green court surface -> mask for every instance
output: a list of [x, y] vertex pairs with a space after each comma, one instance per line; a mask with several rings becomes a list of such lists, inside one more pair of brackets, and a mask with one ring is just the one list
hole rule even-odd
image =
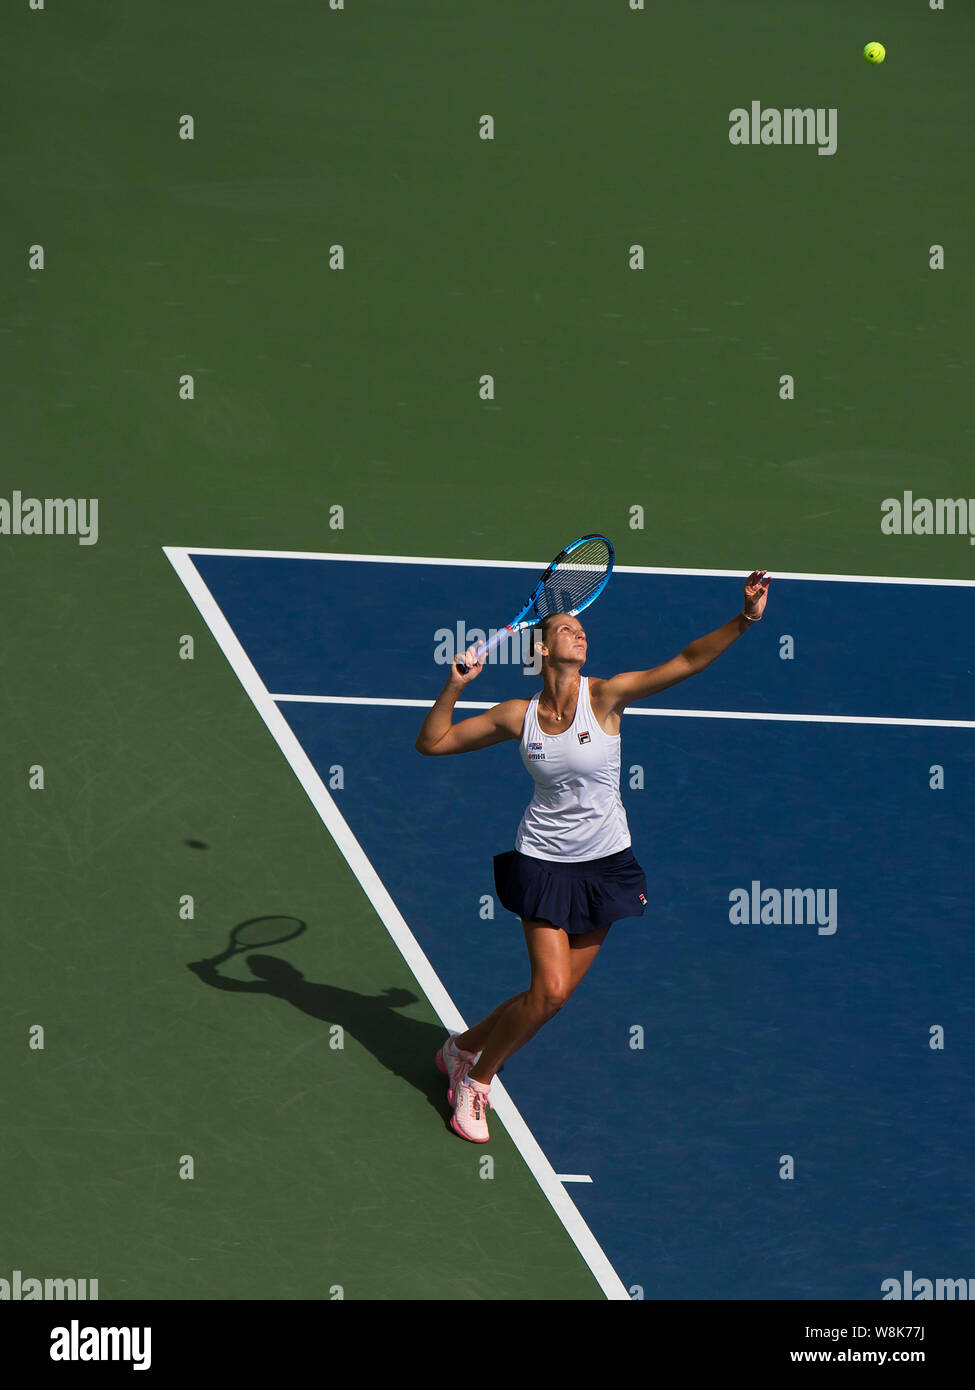
[[[968, 535], [883, 535], [883, 499], [971, 497], [974, 231], [970, 104], [975, 18], [962, 4], [709, 0], [631, 10], [625, 0], [377, 3], [102, 3], [17, 0], [0, 17], [5, 55], [1, 497], [98, 498], [98, 537], [1, 534], [4, 835], [0, 1271], [95, 1278], [105, 1299], [462, 1299], [603, 1299], [606, 1295], [501, 1125], [492, 1134], [493, 1178], [482, 1177], [479, 1152], [448, 1135], [426, 1091], [438, 1019], [168, 564], [163, 545], [544, 561], [580, 532], [604, 530], [623, 565], [952, 578], [975, 577]], [[363, 1027], [335, 1051], [320, 1019], [201, 987], [186, 964], [219, 951], [237, 922], [277, 912], [309, 921], [289, 959], [340, 992]], [[752, 104], [837, 110], [837, 148], [731, 145], [729, 112]], [[390, 1065], [381, 998], [404, 988], [417, 996], [395, 1025], [403, 1066]], [[649, 613], [633, 637], [646, 666], [664, 660]], [[860, 56], [874, 38], [888, 49], [879, 68]], [[855, 654], [855, 629], [835, 636]]]

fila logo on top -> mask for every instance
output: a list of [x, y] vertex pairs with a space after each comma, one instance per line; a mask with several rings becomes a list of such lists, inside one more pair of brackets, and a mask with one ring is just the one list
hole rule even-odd
[[587, 744], [591, 742], [589, 731], [583, 731], [578, 734], [578, 740], [579, 744]]

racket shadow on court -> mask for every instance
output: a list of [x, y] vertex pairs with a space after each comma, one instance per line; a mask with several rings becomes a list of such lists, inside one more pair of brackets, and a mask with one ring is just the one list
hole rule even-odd
[[[276, 997], [327, 1026], [341, 1025], [344, 1033], [372, 1053], [387, 1070], [416, 1087], [445, 1119], [451, 1113], [446, 1098], [446, 1080], [436, 1068], [433, 1057], [447, 1033], [442, 1025], [404, 1017], [395, 1010], [419, 1002], [419, 996], [404, 988], [389, 987], [376, 995], [365, 995], [346, 988], [308, 980], [302, 972], [281, 956], [264, 954], [262, 949], [292, 940], [307, 931], [307, 923], [295, 917], [257, 917], [233, 927], [228, 948], [212, 958], [188, 963], [188, 968], [209, 986], [229, 992]], [[247, 982], [221, 973], [218, 967], [233, 957], [246, 956], [245, 964], [256, 978]], [[330, 1034], [326, 1026], [322, 1034], [323, 1062], [336, 1054], [329, 1049]]]

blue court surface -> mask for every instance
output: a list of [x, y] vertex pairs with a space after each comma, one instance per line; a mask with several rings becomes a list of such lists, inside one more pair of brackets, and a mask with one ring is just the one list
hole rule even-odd
[[[878, 1299], [888, 1277], [969, 1277], [975, 1233], [975, 1090], [972, 808], [975, 777], [971, 584], [773, 577], [766, 617], [705, 672], [638, 706], [623, 718], [623, 793], [636, 855], [647, 872], [650, 905], [644, 918], [615, 924], [591, 971], [565, 1009], [504, 1067], [503, 1083], [557, 1173], [592, 1178], [565, 1188], [625, 1286], [649, 1299]], [[457, 758], [422, 758], [412, 746], [426, 710], [445, 682], [443, 631], [499, 625], [524, 603], [542, 567], [190, 552], [190, 560], [326, 787], [341, 766], [343, 787], [328, 792], [468, 1024], [528, 984], [521, 926], [493, 900], [492, 855], [509, 848], [532, 788], [513, 742]], [[617, 569], [604, 596], [584, 616], [592, 676], [655, 666], [741, 611], [743, 577]], [[464, 693], [479, 704], [534, 693], [539, 683], [505, 652]], [[731, 920], [733, 899], [747, 903], [747, 920]]]

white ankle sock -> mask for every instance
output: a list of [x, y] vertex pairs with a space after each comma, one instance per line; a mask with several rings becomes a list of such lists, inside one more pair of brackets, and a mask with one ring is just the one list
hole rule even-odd
[[477, 1054], [458, 1049], [452, 1036], [448, 1041], [447, 1046], [447, 1053], [452, 1056], [467, 1059], [472, 1058]]

